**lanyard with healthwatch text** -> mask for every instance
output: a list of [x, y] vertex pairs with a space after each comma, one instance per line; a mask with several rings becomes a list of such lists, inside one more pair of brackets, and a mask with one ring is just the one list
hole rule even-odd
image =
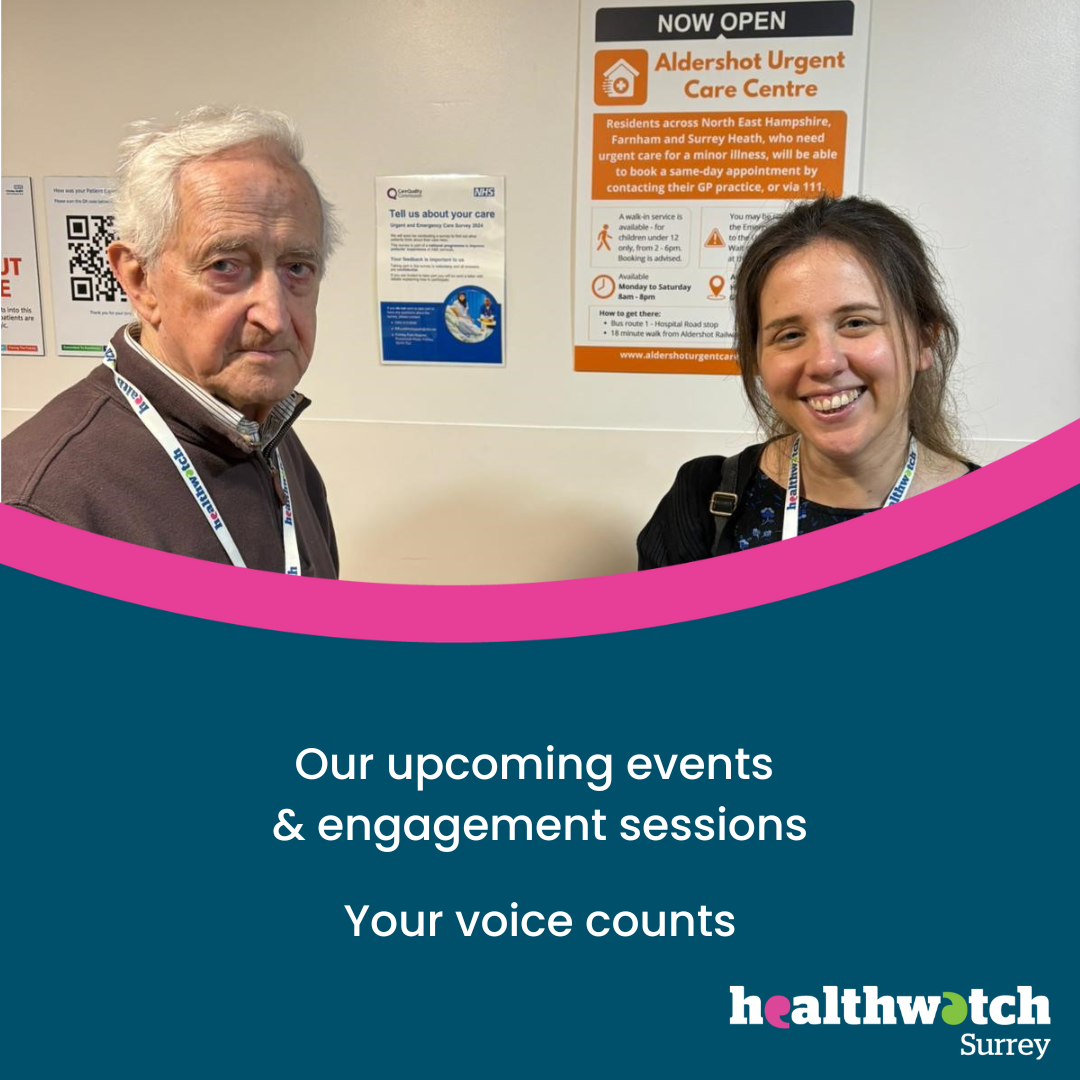
[[[796, 436], [793, 441], [782, 534], [782, 541], [798, 536], [800, 495], [800, 437]], [[901, 473], [882, 507], [895, 505], [904, 499], [912, 487], [916, 471], [918, 454], [917, 443], [913, 435], [909, 444], [909, 452]]]
[[[116, 350], [110, 345], [105, 346], [103, 362], [112, 372], [117, 386], [136, 415], [169, 456], [212, 530], [234, 566], [245, 568], [246, 564], [221, 515], [211, 499], [204, 483], [168, 425], [143, 393], [116, 371]], [[282, 518], [285, 559], [284, 573], [293, 576], [301, 576], [299, 549], [295, 523], [286, 473], [279, 450], [275, 450], [275, 460], [280, 479], [283, 497]]]

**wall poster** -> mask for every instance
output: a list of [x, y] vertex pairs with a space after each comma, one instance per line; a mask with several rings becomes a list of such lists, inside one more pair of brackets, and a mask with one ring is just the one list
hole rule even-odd
[[29, 177], [5, 176], [3, 180], [3, 236], [2, 269], [0, 276], [0, 309], [2, 313], [2, 350], [3, 354], [44, 355], [44, 345], [31, 181]]
[[115, 182], [111, 177], [84, 177], [45, 177], [46, 210], [57, 355], [103, 356], [103, 347], [122, 324], [133, 316], [126, 296], [109, 267], [106, 250], [116, 236], [112, 202]]
[[782, 212], [793, 200], [855, 192], [859, 189], [870, 4], [864, 0], [799, 0], [795, 2], [663, 6], [583, 0], [581, 14], [575, 252], [575, 370], [586, 371], [736, 374], [730, 295], [733, 275], [746, 244], [763, 223]]
[[382, 362], [389, 365], [432, 364], [500, 366], [504, 364], [503, 341], [505, 259], [504, 178], [497, 175], [381, 176], [376, 179], [379, 316]]

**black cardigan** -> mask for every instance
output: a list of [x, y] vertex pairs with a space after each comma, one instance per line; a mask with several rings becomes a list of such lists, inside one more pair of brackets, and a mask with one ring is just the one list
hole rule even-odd
[[[728, 554], [738, 549], [736, 524], [746, 505], [743, 496], [759, 465], [766, 443], [750, 446], [739, 454], [734, 491], [738, 498], [734, 511], [727, 519], [715, 517], [710, 510], [713, 493], [727, 487], [721, 480], [725, 457], [709, 456], [693, 459], [680, 468], [672, 488], [664, 497], [637, 540], [639, 570], [654, 569]], [[980, 467], [971, 462], [964, 462], [970, 472]], [[717, 520], [727, 521], [721, 533], [717, 528]]]
[[721, 536], [717, 536], [716, 517], [709, 511], [712, 494], [721, 489], [721, 474], [725, 458], [717, 455], [696, 458], [681, 466], [671, 489], [660, 502], [653, 516], [637, 538], [638, 570], [644, 570], [691, 562], [736, 551], [735, 524], [744, 506], [742, 496], [758, 466], [765, 443], [749, 447], [740, 453], [735, 491], [738, 502]]

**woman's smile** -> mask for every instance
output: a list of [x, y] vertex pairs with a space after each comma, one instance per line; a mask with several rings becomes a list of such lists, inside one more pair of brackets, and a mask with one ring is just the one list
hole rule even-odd
[[808, 405], [818, 418], [837, 418], [849, 415], [855, 404], [865, 391], [865, 387], [858, 387], [849, 389], [838, 390], [822, 395], [817, 395], [804, 399]]

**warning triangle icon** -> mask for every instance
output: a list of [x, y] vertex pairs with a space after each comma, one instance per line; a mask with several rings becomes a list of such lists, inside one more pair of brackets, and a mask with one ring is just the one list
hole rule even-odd
[[724, 241], [718, 229], [714, 228], [711, 232], [706, 241], [704, 247], [722, 247], [726, 246]]

